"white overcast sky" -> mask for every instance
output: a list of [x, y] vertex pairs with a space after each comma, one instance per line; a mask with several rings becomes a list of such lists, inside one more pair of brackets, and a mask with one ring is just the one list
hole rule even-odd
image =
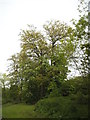
[[20, 44], [19, 37], [20, 29], [24, 29], [27, 28], [27, 24], [31, 24], [35, 25], [35, 26], [40, 28], [45, 22], [49, 20], [54, 19], [66, 22], [67, 24], [73, 18], [77, 19], [78, 17], [78, 13], [77, 8], [78, 4], [78, 0], [0, 0], [0, 72], [6, 72], [8, 63], [7, 60], [12, 54], [17, 53], [20, 49]]

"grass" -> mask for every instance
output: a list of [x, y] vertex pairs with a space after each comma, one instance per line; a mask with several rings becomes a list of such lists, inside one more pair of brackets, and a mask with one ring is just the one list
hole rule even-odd
[[2, 114], [4, 118], [60, 118], [58, 117], [66, 118], [64, 117], [69, 118], [87, 118], [88, 116], [88, 105], [86, 104], [78, 104], [74, 99], [72, 100], [70, 96], [64, 97], [60, 96], [62, 97], [54, 97], [46, 98], [42, 99], [35, 104], [37, 105], [33, 105], [19, 104], [4, 104], [3, 106], [2, 113], [4, 114]]
[[39, 113], [38, 113], [35, 111], [34, 110], [35, 106], [33, 105], [19, 104], [5, 104], [4, 106], [3, 104], [2, 111], [2, 116], [5, 118], [42, 118], [43, 116]]

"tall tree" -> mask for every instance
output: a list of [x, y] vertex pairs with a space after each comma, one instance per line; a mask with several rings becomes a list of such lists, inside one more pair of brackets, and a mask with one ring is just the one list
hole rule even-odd
[[86, 76], [88, 73], [90, 68], [89, 67], [89, 59], [90, 47], [90, 43], [88, 39], [89, 39], [89, 35], [88, 26], [89, 24], [88, 23], [89, 13], [87, 11], [87, 3], [83, 0], [79, 0], [78, 10], [80, 14], [79, 16], [79, 20], [75, 22], [75, 21], [73, 22], [75, 29], [75, 34], [77, 42], [77, 44], [76, 51], [74, 55], [75, 55], [73, 60], [76, 65], [76, 67], [80, 73], [81, 75]]
[[49, 69], [51, 70], [48, 72], [49, 76], [49, 79], [58, 85], [59, 85], [61, 81], [65, 80], [67, 77], [68, 68], [68, 64], [70, 56], [72, 56], [73, 53], [75, 49], [75, 47], [73, 43], [74, 39], [74, 35], [73, 37], [74, 32], [72, 28], [66, 24], [64, 23], [59, 22], [61, 21], [51, 21], [49, 22], [43, 26], [46, 32], [48, 43], [49, 41], [49, 58], [51, 65]]
[[74, 38], [73, 35], [73, 29], [69, 26], [63, 23], [60, 23], [60, 21], [52, 21], [45, 25], [44, 24], [44, 28], [46, 32], [46, 34], [43, 34], [39, 31], [33, 26], [27, 26], [30, 27], [26, 30], [22, 30], [20, 34], [21, 44], [21, 49], [20, 53], [17, 54], [12, 56], [10, 60], [11, 60], [10, 76], [13, 81], [12, 85], [16, 85], [18, 88], [19, 89], [18, 92], [19, 97], [24, 99], [25, 97], [23, 94], [25, 95], [26, 92], [26, 102], [35, 102], [39, 99], [43, 97], [47, 94], [48, 86], [50, 86], [51, 82], [54, 86], [59, 87], [60, 87], [61, 82], [65, 80], [67, 78], [68, 66], [69, 59], [72, 55], [74, 51], [75, 47], [73, 43]]

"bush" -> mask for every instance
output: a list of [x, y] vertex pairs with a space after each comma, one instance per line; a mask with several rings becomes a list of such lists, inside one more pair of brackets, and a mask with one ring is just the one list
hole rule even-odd
[[41, 113], [44, 113], [46, 116], [47, 117], [61, 118], [65, 116], [67, 116], [69, 111], [68, 110], [69, 107], [68, 107], [70, 104], [70, 100], [62, 97], [50, 97], [52, 98], [43, 99], [38, 102], [35, 107], [35, 110]]
[[59, 89], [58, 88], [54, 90], [50, 93], [49, 97], [59, 97], [60, 95]]
[[78, 104], [88, 104], [88, 95], [85, 95], [80, 92], [78, 92], [77, 95], [76, 99]]
[[68, 81], [64, 81], [61, 85], [60, 90], [60, 94], [63, 96], [69, 96], [72, 90], [72, 87]]
[[77, 95], [73, 95], [72, 97], [70, 96], [62, 97], [64, 96], [58, 97], [52, 97], [45, 99], [41, 99], [43, 100], [38, 101], [35, 107], [35, 109], [36, 111], [41, 113], [45, 115], [45, 117], [52, 118], [63, 118], [61, 119], [68, 118], [72, 118], [72, 119], [74, 118], [87, 117], [88, 111], [87, 107], [85, 106], [87, 105], [78, 104], [77, 101]]
[[79, 104], [83, 105], [82, 104], [84, 105], [85, 104], [89, 105], [88, 104], [88, 95], [85, 95], [80, 92], [76, 93], [78, 94], [74, 94], [70, 95], [70, 99], [76, 103]]

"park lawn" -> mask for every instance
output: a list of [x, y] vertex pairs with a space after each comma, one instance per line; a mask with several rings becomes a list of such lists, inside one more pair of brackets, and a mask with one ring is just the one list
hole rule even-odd
[[3, 118], [43, 118], [43, 114], [42, 116], [41, 114], [36, 112], [35, 110], [34, 112], [35, 105], [31, 105], [21, 104], [5, 104], [4, 106], [3, 104], [2, 110], [2, 114]]

